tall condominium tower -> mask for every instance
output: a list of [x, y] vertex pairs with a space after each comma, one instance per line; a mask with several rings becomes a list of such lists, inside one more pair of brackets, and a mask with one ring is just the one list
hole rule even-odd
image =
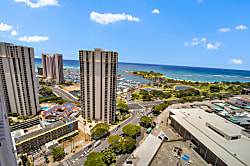
[[42, 54], [43, 73], [43, 74], [45, 77], [49, 77], [55, 79], [57, 83], [62, 83], [64, 81], [63, 66], [63, 58], [62, 54], [54, 54], [51, 58], [50, 54]]
[[105, 51], [96, 48], [94, 51], [81, 50], [79, 51], [80, 71], [81, 94], [82, 114], [83, 118], [87, 119], [89, 116], [93, 120], [98, 120], [102, 121], [106, 123], [110, 123], [115, 120], [116, 100], [117, 79], [117, 75], [118, 53], [110, 51]]
[[10, 133], [8, 119], [6, 109], [4, 96], [2, 87], [2, 83], [0, 80], [0, 166], [16, 166], [17, 164], [14, 151], [12, 140]]
[[51, 77], [52, 79], [52, 70], [51, 59], [50, 54], [42, 54], [42, 59], [43, 71], [43, 75], [46, 77]]
[[35, 72], [34, 53], [34, 49], [30, 47], [18, 46], [12, 44], [0, 42], [0, 79], [2, 83], [3, 88], [3, 92], [7, 113], [17, 113], [21, 116], [31, 116], [36, 115], [39, 109], [37, 82]]
[[64, 81], [63, 65], [63, 58], [62, 54], [54, 54], [52, 58], [53, 58], [53, 65], [54, 63], [53, 67], [54, 65], [53, 72], [53, 78], [57, 79], [56, 80], [56, 82], [61, 83]]

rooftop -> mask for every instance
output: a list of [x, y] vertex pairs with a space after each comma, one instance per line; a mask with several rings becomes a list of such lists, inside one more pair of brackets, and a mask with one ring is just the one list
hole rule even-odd
[[161, 144], [161, 140], [159, 139], [155, 136], [151, 134], [149, 134], [149, 135], [138, 148], [137, 147], [133, 154], [137, 157], [135, 158], [138, 159], [137, 163], [133, 163], [138, 166], [142, 166], [149, 165], [154, 156]]
[[[250, 139], [240, 133], [243, 129], [243, 128], [234, 124], [215, 114], [208, 113], [203, 110], [199, 109], [174, 109], [170, 110], [174, 115], [170, 116], [175, 119], [180, 125], [184, 127], [195, 137], [203, 144], [211, 150], [215, 154], [220, 157], [222, 161], [223, 161], [229, 165], [238, 165], [236, 166], [245, 165], [250, 165], [250, 160], [248, 150], [250, 146]], [[224, 137], [233, 137], [237, 135], [237, 139], [228, 140]], [[213, 131], [216, 130], [217, 132]]]
[[236, 98], [236, 99], [250, 103], [250, 96], [248, 95], [237, 95], [233, 97]]
[[73, 110], [77, 110], [78, 108], [77, 109], [77, 104], [71, 103], [67, 103], [63, 105], [59, 105], [55, 106], [47, 111], [42, 112], [43, 117], [44, 116], [47, 116], [52, 115], [59, 116], [63, 117], [68, 115], [72, 113]]
[[246, 116], [235, 116], [232, 118], [234, 118], [239, 121], [241, 125], [250, 125], [250, 117]]
[[56, 122], [52, 124], [47, 126], [47, 127], [33, 132], [22, 136], [17, 138], [15, 138], [15, 140], [16, 144], [21, 143], [21, 142], [26, 140], [29, 139], [30, 139], [44, 133], [57, 128], [58, 127], [62, 126], [63, 125], [71, 122], [75, 120], [73, 117], [65, 117], [67, 118], [63, 118], [63, 119]]

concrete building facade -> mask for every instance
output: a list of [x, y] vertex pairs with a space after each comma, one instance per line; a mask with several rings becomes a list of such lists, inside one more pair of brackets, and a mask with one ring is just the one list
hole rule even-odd
[[50, 54], [42, 54], [42, 58], [43, 72], [43, 76], [48, 77], [52, 77], [52, 71]]
[[62, 137], [66, 135], [71, 136], [69, 135], [73, 134], [78, 131], [78, 120], [77, 120], [72, 117], [69, 117], [62, 119], [42, 129], [36, 131], [29, 134], [24, 135], [15, 139], [15, 143], [16, 151], [17, 154], [26, 153], [30, 152], [39, 148], [49, 142], [54, 140], [58, 140], [62, 138]]
[[42, 54], [43, 73], [43, 76], [55, 79], [57, 83], [62, 83], [64, 81], [63, 64], [63, 55], [61, 54], [54, 54], [51, 58], [50, 54]]
[[4, 95], [3, 94], [2, 83], [0, 80], [0, 165], [3, 166], [7, 165], [5, 166], [11, 165], [16, 166], [17, 164], [12, 141], [9, 128], [9, 124], [6, 110], [5, 103]]
[[93, 120], [101, 121], [106, 123], [110, 123], [115, 120], [116, 101], [117, 81], [117, 74], [118, 56], [117, 52], [108, 51], [104, 51], [101, 49], [94, 48], [96, 49], [94, 51], [82, 50], [79, 51], [80, 71], [81, 96], [82, 117], [86, 119], [90, 117]]
[[196, 147], [195, 150], [210, 164], [217, 166], [237, 165], [238, 166], [246, 166], [250, 164], [250, 159], [248, 154], [248, 150], [250, 146], [250, 139], [248, 135], [244, 134], [244, 128], [236, 125], [213, 113], [208, 113], [203, 110], [199, 109], [171, 109], [169, 118], [171, 121], [171, 126], [185, 139], [191, 140]]
[[6, 107], [8, 113], [17, 113], [21, 116], [31, 116], [36, 115], [39, 110], [38, 93], [37, 80], [35, 71], [34, 54], [34, 49], [30, 47], [18, 46], [12, 44], [6, 43], [0, 43], [0, 76], [3, 88], [3, 93], [5, 101]]

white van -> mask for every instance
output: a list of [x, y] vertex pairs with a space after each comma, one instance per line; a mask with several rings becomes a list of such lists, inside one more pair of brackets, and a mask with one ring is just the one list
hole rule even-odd
[[101, 144], [101, 140], [97, 140], [99, 141], [95, 142], [94, 147], [96, 147]]

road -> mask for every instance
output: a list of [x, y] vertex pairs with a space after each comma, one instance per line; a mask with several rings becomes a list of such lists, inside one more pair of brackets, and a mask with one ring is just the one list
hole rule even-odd
[[68, 92], [56, 87], [49, 87], [54, 90], [52, 91], [58, 96], [63, 98], [64, 100], [69, 101], [78, 101], [78, 99]]
[[[114, 128], [110, 133], [112, 133], [109, 135], [121, 135], [122, 133], [122, 127], [123, 127], [128, 124], [134, 124], [134, 125], [138, 123], [139, 121], [139, 120], [138, 116], [139, 112], [133, 112], [131, 117], [130, 120], [129, 120], [125, 122], [120, 125], [121, 126], [116, 132]], [[103, 140], [102, 138], [102, 143], [97, 147], [91, 150], [91, 152], [99, 152], [103, 149], [107, 147], [109, 147], [108, 138], [104, 138]], [[82, 166], [86, 160], [86, 157], [79, 159], [75, 164], [74, 162], [74, 166]], [[73, 158], [72, 156], [72, 159], [77, 158], [75, 155]], [[79, 157], [82, 153], [78, 156]], [[87, 151], [87, 150], [88, 149], [84, 150]]]
[[[94, 148], [93, 147], [93, 146], [95, 142], [92, 143], [92, 148], [90, 148], [86, 147], [86, 148], [80, 150], [70, 157], [65, 161], [62, 163], [58, 165], [62, 166], [67, 166], [71, 165], [78, 166], [82, 166], [86, 160], [87, 158], [86, 156], [82, 157], [80, 156], [85, 152], [86, 152], [90, 149], [90, 152], [99, 152], [103, 149], [107, 147], [109, 147], [108, 138], [109, 137], [105, 138], [104, 138], [100, 141], [102, 142], [98, 147]], [[141, 104], [136, 103], [139, 105], [140, 105], [140, 109], [131, 113], [132, 115], [129, 120], [125, 121], [124, 123], [120, 124], [120, 127], [116, 132], [115, 129], [114, 129], [110, 131], [111, 134], [109, 135], [120, 135], [123, 133], [122, 130], [123, 127], [128, 124], [138, 125], [139, 123], [140, 116], [141, 112], [141, 108], [142, 109], [144, 109], [144, 114], [145, 114], [151, 111], [152, 107], [152, 104], [156, 105], [157, 104], [158, 104], [163, 101], [156, 101], [158, 102], [154, 102], [151, 104], [149, 104], [149, 102], [144, 104], [140, 103]], [[117, 156], [118, 160], [116, 164], [118, 165], [124, 163], [127, 158], [130, 154], [127, 154], [123, 155]], [[141, 136], [137, 137], [136, 141], [137, 143], [136, 144], [137, 146], [142, 138], [143, 138], [144, 134], [147, 131], [143, 128], [142, 127]], [[77, 161], [73, 163], [74, 160], [76, 160]]]

